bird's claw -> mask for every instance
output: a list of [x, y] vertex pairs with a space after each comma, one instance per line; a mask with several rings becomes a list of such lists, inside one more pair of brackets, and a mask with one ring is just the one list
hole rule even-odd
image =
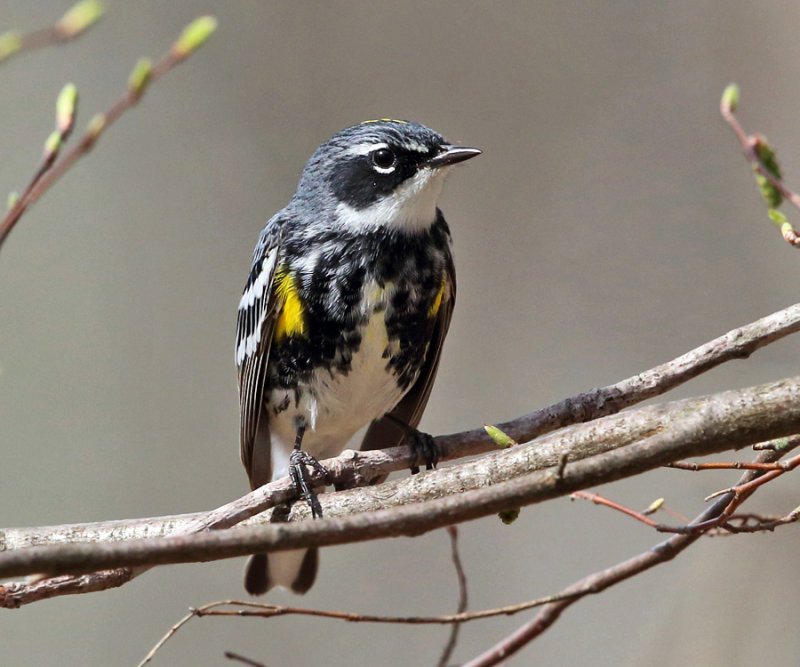
[[[423, 461], [427, 470], [434, 469], [438, 463], [439, 459], [439, 451], [433, 436], [429, 434], [415, 429], [413, 433], [409, 433], [409, 445], [415, 457], [415, 461]], [[416, 464], [411, 467], [411, 474], [417, 474], [421, 470]]]
[[310, 507], [313, 518], [322, 517], [322, 509], [317, 495], [313, 490], [308, 468], [311, 467], [319, 473], [330, 483], [330, 475], [326, 468], [315, 458], [302, 450], [298, 449], [292, 451], [289, 460], [289, 475], [298, 494]]

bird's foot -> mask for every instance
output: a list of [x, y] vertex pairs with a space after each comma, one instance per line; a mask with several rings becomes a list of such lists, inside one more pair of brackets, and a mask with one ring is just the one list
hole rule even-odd
[[313, 491], [311, 479], [308, 468], [312, 468], [318, 472], [330, 483], [330, 475], [327, 470], [317, 459], [300, 449], [294, 449], [290, 455], [289, 460], [289, 475], [298, 494], [310, 507], [313, 518], [322, 517], [322, 509], [317, 494]]
[[[431, 470], [437, 466], [439, 458], [439, 450], [436, 444], [433, 436], [427, 433], [408, 427], [409, 431], [406, 437], [413, 454], [415, 455], [415, 462], [425, 462], [426, 470]], [[417, 474], [420, 470], [419, 465], [416, 464], [411, 467], [411, 474]]]

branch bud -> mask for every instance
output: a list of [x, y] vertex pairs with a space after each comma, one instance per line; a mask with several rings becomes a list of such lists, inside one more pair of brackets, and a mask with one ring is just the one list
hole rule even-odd
[[777, 210], [773, 209], [768, 209], [768, 215], [771, 221], [775, 224], [780, 227], [785, 224], [788, 224], [788, 220], [786, 216], [781, 212]]
[[170, 53], [172, 57], [178, 60], [184, 59], [203, 44], [211, 35], [216, 30], [217, 24], [217, 19], [209, 14], [196, 19], [186, 27], [172, 47]]
[[148, 58], [140, 58], [134, 67], [128, 79], [128, 87], [129, 91], [137, 100], [143, 93], [149, 83], [152, 66], [152, 61]]
[[663, 506], [665, 502], [665, 498], [658, 498], [650, 504], [644, 514], [648, 515], [653, 513], [659, 510]]
[[[779, 164], [774, 150], [764, 137], [758, 135], [753, 138], [753, 148], [764, 169], [777, 180], [782, 180], [782, 176]], [[762, 197], [770, 208], [776, 208], [780, 206], [783, 200], [783, 196], [779, 190], [771, 184], [764, 174], [760, 173], [754, 164], [754, 175], [761, 192]]]
[[15, 191], [13, 191], [8, 194], [7, 199], [7, 210], [11, 210], [15, 206], [19, 200], [19, 194]]
[[56, 127], [65, 138], [73, 128], [78, 97], [77, 89], [74, 84], [68, 83], [62, 89], [57, 99], [56, 106]]
[[72, 39], [93, 25], [102, 16], [105, 11], [103, 3], [99, 0], [82, 0], [77, 3], [60, 19], [55, 28], [56, 32], [63, 38], [68, 39]]
[[485, 424], [484, 428], [491, 439], [501, 448], [506, 448], [512, 446], [516, 446], [518, 443], [497, 427], [491, 425]]
[[22, 45], [22, 37], [19, 32], [11, 30], [0, 34], [0, 60], [4, 59], [12, 55], [20, 49]]
[[62, 137], [60, 132], [56, 130], [51, 133], [47, 139], [44, 146], [44, 156], [45, 160], [52, 160], [58, 153], [60, 149]]
[[740, 95], [740, 89], [738, 85], [734, 83], [730, 83], [724, 90], [721, 100], [721, 106], [722, 110], [731, 113], [735, 112], [738, 106]]
[[498, 516], [505, 525], [509, 525], [513, 523], [519, 516], [520, 512], [520, 508], [513, 508], [505, 510], [498, 513]]
[[765, 137], [758, 135], [755, 139], [755, 143], [754, 147], [757, 154], [767, 171], [777, 179], [782, 181], [782, 176], [775, 152]]
[[88, 124], [87, 129], [87, 133], [93, 140], [97, 138], [104, 129], [106, 124], [106, 116], [102, 113], [97, 113], [92, 118]]

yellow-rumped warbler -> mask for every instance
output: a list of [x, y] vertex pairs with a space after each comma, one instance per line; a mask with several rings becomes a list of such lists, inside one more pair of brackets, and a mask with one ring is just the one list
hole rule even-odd
[[[260, 235], [238, 312], [236, 352], [241, 412], [240, 454], [253, 489], [289, 473], [316, 517], [320, 508], [308, 485], [306, 465], [321, 467], [313, 457], [326, 458], [338, 455], [358, 430], [374, 420], [361, 443], [364, 449], [397, 445], [410, 433], [412, 445], [429, 467], [437, 462], [431, 437], [416, 431], [431, 390], [455, 300], [456, 284], [449, 229], [437, 204], [448, 167], [480, 154], [481, 150], [450, 145], [441, 135], [418, 123], [383, 119], [346, 128], [321, 145], [307, 162], [292, 201], [268, 221]], [[317, 549], [254, 555], [246, 567], [245, 588], [254, 595], [279, 584], [302, 594], [314, 583], [318, 565]]]

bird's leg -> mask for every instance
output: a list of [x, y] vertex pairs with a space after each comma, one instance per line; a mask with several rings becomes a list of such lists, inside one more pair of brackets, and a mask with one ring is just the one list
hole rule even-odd
[[310, 466], [325, 477], [330, 484], [330, 476], [328, 471], [320, 464], [318, 460], [301, 449], [302, 441], [306, 428], [305, 423], [299, 423], [296, 428], [296, 437], [293, 450], [289, 458], [289, 474], [295, 488], [302, 499], [306, 501], [311, 509], [313, 518], [322, 517], [322, 510], [317, 496], [313, 491], [307, 466]]
[[[386, 413], [385, 417], [394, 424], [406, 433], [406, 438], [411, 449], [415, 456], [415, 461], [425, 461], [426, 471], [435, 468], [438, 463], [439, 457], [439, 450], [432, 435], [421, 431], [413, 427], [390, 413]], [[411, 468], [411, 474], [417, 474], [421, 470], [416, 463]]]

